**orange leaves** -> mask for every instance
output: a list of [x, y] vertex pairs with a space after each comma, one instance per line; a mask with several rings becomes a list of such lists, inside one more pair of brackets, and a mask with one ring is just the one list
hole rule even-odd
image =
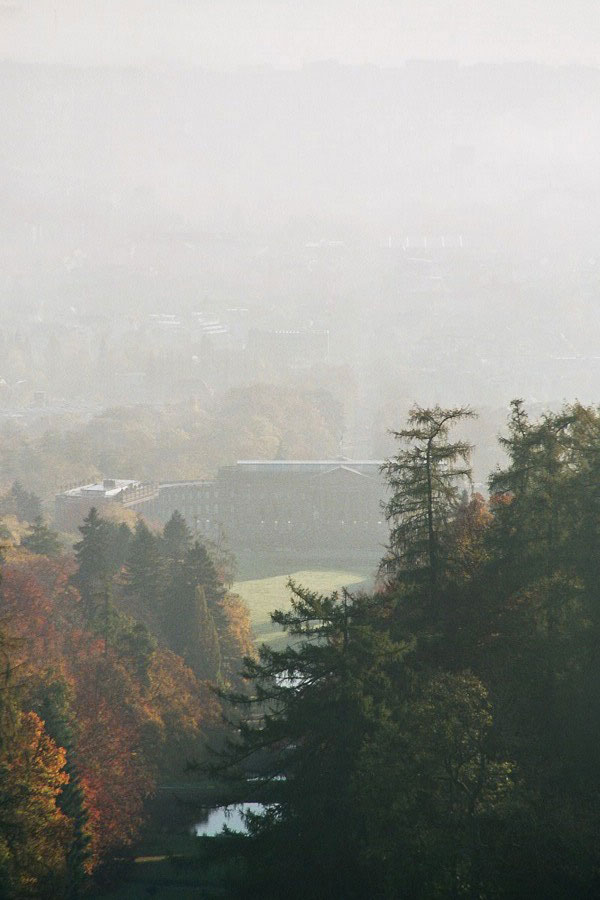
[[224, 596], [220, 602], [225, 624], [221, 638], [223, 671], [226, 677], [234, 681], [238, 680], [241, 667], [241, 662], [244, 657], [254, 657], [256, 653], [252, 632], [249, 612], [246, 604], [238, 594], [229, 593]]
[[15, 730], [4, 743], [0, 758], [0, 805], [2, 809], [2, 827], [0, 831], [0, 853], [7, 885], [10, 896], [48, 896], [48, 877], [56, 884], [65, 877], [66, 857], [71, 831], [71, 822], [58, 808], [57, 799], [69, 776], [64, 771], [66, 757], [64, 749], [58, 747], [45, 731], [44, 724], [34, 712], [19, 714]]
[[52, 602], [35, 577], [22, 566], [5, 568], [1, 587], [3, 619], [11, 636], [19, 640], [20, 645], [16, 660], [20, 663], [43, 659], [52, 662], [58, 653], [58, 634], [52, 619]]
[[53, 740], [46, 734], [43, 721], [33, 711], [20, 715], [20, 732], [19, 751], [11, 760], [9, 768], [16, 779], [23, 778], [38, 796], [39, 811], [45, 809], [52, 814], [55, 810], [55, 801], [63, 786], [69, 779], [64, 770], [66, 759], [66, 751], [62, 748], [57, 747]]
[[[133, 841], [141, 825], [145, 798], [154, 790], [156, 779], [182, 775], [186, 760], [197, 759], [205, 734], [221, 727], [220, 703], [214, 694], [175, 653], [160, 647], [123, 613], [103, 608], [95, 619], [85, 615], [80, 595], [72, 583], [73, 561], [33, 556], [12, 560], [2, 573], [0, 619], [16, 646], [10, 666], [18, 669], [22, 706], [19, 745], [11, 756], [0, 756], [0, 801], [12, 803], [15, 819], [25, 816], [31, 836], [26, 852], [32, 859], [46, 859], [51, 870], [60, 878], [73, 845], [76, 823], [61, 812], [56, 802], [68, 779], [65, 770], [74, 771], [82, 793], [84, 828], [91, 838], [92, 863], [96, 865], [103, 855]], [[247, 616], [239, 602], [232, 598], [224, 600], [232, 655], [252, 646]], [[66, 698], [58, 713], [48, 687], [58, 681], [65, 686]], [[37, 897], [35, 864], [19, 859], [24, 873], [32, 871], [31, 893]], [[3, 859], [8, 850], [2, 846], [2, 830], [0, 822], [0, 896]], [[68, 750], [59, 747], [49, 735], [60, 734]], [[30, 708], [44, 711], [48, 727]]]
[[108, 850], [131, 841], [135, 836], [141, 821], [144, 800], [154, 787], [154, 782], [146, 760], [141, 752], [141, 734], [146, 715], [139, 685], [111, 648], [105, 653], [104, 643], [83, 633], [71, 645], [70, 667], [75, 686], [73, 709], [78, 730], [76, 755], [90, 817], [93, 856], [96, 860]]
[[[111, 648], [106, 652], [103, 638], [82, 628], [78, 593], [69, 583], [70, 569], [62, 563], [36, 557], [26, 564], [11, 566], [5, 570], [2, 586], [3, 610], [11, 635], [18, 638], [19, 679], [27, 684], [29, 676], [37, 676], [31, 683], [40, 684], [47, 669], [60, 670], [73, 687], [73, 711], [77, 736], [75, 752], [90, 818], [93, 854], [96, 861], [108, 849], [133, 838], [140, 823], [144, 799], [153, 787], [153, 780], [140, 748], [140, 737], [143, 723], [148, 717], [143, 698], [143, 687]], [[32, 748], [37, 738], [48, 760], [48, 747], [37, 732], [31, 733]], [[56, 759], [56, 765], [64, 766], [65, 755], [62, 749]], [[32, 754], [20, 758], [19, 766], [24, 766]], [[35, 713], [28, 713], [26, 722], [35, 722]]]
[[149, 684], [148, 698], [156, 717], [156, 733], [147, 732], [148, 742], [145, 746], [146, 754], [164, 774], [170, 773], [176, 777], [181, 775], [187, 761], [197, 758], [203, 739], [208, 732], [219, 727], [221, 723], [221, 708], [216, 696], [204, 682], [199, 681], [194, 673], [177, 654], [165, 648], [159, 648], [154, 655], [149, 672]]

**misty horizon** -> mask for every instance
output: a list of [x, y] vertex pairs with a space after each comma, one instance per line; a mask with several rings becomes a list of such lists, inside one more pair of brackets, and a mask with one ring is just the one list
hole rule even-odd
[[533, 0], [495, 4], [491, 2], [428, 0], [417, 5], [389, 0], [347, 3], [331, 0], [324, 4], [310, 0], [301, 7], [290, 2], [224, 0], [217, 5], [199, 0], [175, 0], [165, 9], [143, 0], [130, 0], [126, 3], [61, 0], [7, 0], [0, 7], [0, 57], [36, 61], [69, 61], [73, 63], [197, 64], [220, 68], [266, 63], [292, 68], [310, 60], [335, 59], [344, 62], [395, 65], [409, 58], [453, 58], [468, 62], [477, 61], [537, 60], [555, 64], [600, 64], [599, 27], [590, 0], [576, 0], [566, 8]]

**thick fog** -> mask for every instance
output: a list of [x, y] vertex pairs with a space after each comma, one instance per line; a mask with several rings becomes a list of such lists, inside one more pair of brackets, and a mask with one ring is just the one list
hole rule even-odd
[[600, 897], [600, 22], [598, 0], [46, 0], [0, 0], [0, 898], [235, 897], [267, 900]]
[[455, 58], [465, 62], [527, 60], [556, 64], [598, 65], [600, 25], [591, 0], [573, 0], [568, 5], [537, 0], [505, 0], [501, 4], [485, 0], [357, 0], [306, 0], [301, 5], [289, 0], [172, 0], [167, 5], [147, 0], [3, 0], [0, 9], [3, 25], [0, 41], [2, 55], [12, 59], [80, 64], [181, 64], [226, 69], [251, 63], [293, 67], [315, 60], [333, 59], [352, 64], [397, 65], [409, 58]]
[[411, 402], [469, 402], [484, 410], [479, 444], [493, 443], [509, 400], [518, 395], [537, 408], [574, 398], [593, 403], [600, 395], [600, 322], [596, 309], [600, 267], [596, 222], [600, 188], [600, 54], [594, 4], [582, 1], [563, 8], [537, 3], [280, 3], [18, 2], [0, 6], [0, 192], [0, 232], [3, 408], [8, 419], [23, 415], [43, 393], [46, 411], [74, 405], [84, 418], [109, 405], [152, 404], [218, 396], [230, 389], [263, 383], [328, 392], [342, 410], [335, 424], [344, 453], [372, 457], [387, 452], [386, 427], [397, 427]]

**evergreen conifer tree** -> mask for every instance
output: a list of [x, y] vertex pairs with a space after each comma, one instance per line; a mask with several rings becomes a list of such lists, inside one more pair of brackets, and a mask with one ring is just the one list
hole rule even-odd
[[223, 611], [222, 602], [227, 591], [208, 545], [196, 539], [185, 558], [183, 567], [186, 579], [190, 582], [201, 585], [204, 590], [209, 610], [214, 620], [219, 634], [224, 633], [227, 626], [226, 618]]
[[430, 409], [414, 406], [409, 415], [407, 428], [392, 434], [407, 446], [384, 464], [383, 469], [392, 494], [385, 506], [385, 512], [391, 526], [389, 552], [386, 565], [393, 578], [425, 586], [432, 607], [436, 607], [444, 566], [445, 539], [450, 521], [458, 506], [462, 488], [471, 475], [469, 463], [472, 446], [464, 441], [449, 441], [450, 427], [475, 415], [468, 407], [443, 409], [438, 406]]
[[29, 534], [26, 535], [21, 542], [21, 546], [33, 553], [45, 556], [51, 557], [59, 555], [62, 550], [62, 545], [57, 533], [49, 528], [44, 522], [41, 516], [37, 516], [34, 521], [29, 527]]
[[85, 606], [87, 616], [90, 621], [94, 618], [100, 606], [105, 607], [110, 590], [109, 535], [105, 520], [100, 517], [96, 508], [92, 507], [79, 530], [82, 536], [81, 540], [74, 545], [78, 570], [73, 577], [73, 581], [79, 589]]
[[192, 535], [185, 519], [178, 510], [175, 510], [168, 522], [164, 526], [162, 535], [164, 552], [168, 559], [178, 563], [184, 559], [192, 541]]
[[160, 549], [159, 539], [148, 527], [141, 518], [136, 525], [135, 531], [129, 545], [124, 575], [124, 585], [125, 595], [135, 602], [135, 610], [143, 616], [147, 614], [152, 622], [160, 619], [161, 615], [162, 594], [164, 586], [164, 567]]
[[215, 565], [205, 544], [196, 539], [185, 555], [182, 568], [183, 576], [188, 583], [203, 586], [208, 604], [212, 608], [225, 593], [225, 589], [218, 575]]
[[131, 530], [125, 522], [117, 523], [107, 521], [108, 537], [108, 552], [107, 556], [110, 568], [112, 574], [116, 575], [120, 572], [126, 561], [132, 536]]
[[287, 629], [295, 642], [279, 651], [262, 645], [259, 660], [246, 660], [245, 674], [252, 691], [229, 696], [243, 709], [260, 710], [263, 717], [251, 714], [237, 725], [238, 737], [229, 743], [224, 763], [231, 775], [245, 776], [250, 770], [257, 788], [269, 791], [275, 805], [249, 821], [251, 839], [246, 856], [247, 866], [241, 896], [308, 898], [334, 897], [361, 898], [377, 895], [377, 882], [364, 853], [364, 817], [355, 788], [355, 775], [367, 734], [372, 734], [381, 711], [384, 720], [391, 675], [396, 669], [399, 676], [393, 690], [399, 702], [403, 692], [402, 659], [405, 650], [375, 626], [382, 611], [381, 601], [365, 597], [351, 597], [347, 592], [326, 596], [292, 585], [291, 610], [274, 612], [273, 621]]

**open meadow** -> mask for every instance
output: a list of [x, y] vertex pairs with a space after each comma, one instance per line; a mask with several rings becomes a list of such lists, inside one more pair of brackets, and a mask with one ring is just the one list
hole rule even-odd
[[324, 559], [307, 561], [306, 557], [279, 557], [274, 554], [269, 556], [262, 554], [259, 559], [255, 554], [252, 560], [240, 556], [238, 579], [231, 589], [240, 595], [248, 605], [256, 644], [266, 642], [272, 645], [281, 643], [283, 636], [281, 630], [270, 622], [270, 613], [276, 609], [286, 609], [290, 602], [289, 580], [317, 592], [330, 593], [346, 587], [351, 591], [367, 590], [372, 586], [376, 564], [374, 560], [367, 557], [358, 557], [354, 559]]

